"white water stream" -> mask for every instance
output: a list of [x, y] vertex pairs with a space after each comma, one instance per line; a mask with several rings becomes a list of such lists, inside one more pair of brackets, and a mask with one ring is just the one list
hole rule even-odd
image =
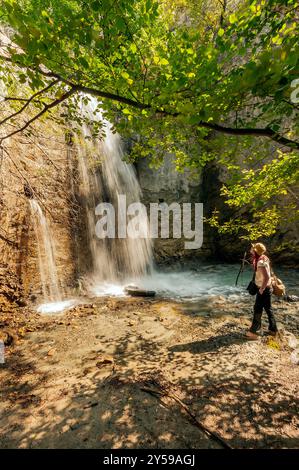
[[56, 262], [55, 247], [49, 225], [42, 209], [38, 201], [34, 199], [29, 199], [37, 245], [39, 268], [44, 303], [38, 307], [37, 311], [42, 314], [57, 313], [61, 312], [77, 303], [77, 301], [73, 299], [63, 300], [63, 293], [59, 281], [57, 271]]
[[[133, 279], [137, 279], [152, 271], [152, 245], [151, 240], [147, 235], [147, 229], [148, 223], [146, 214], [140, 216], [139, 223], [144, 231], [144, 238], [129, 238], [124, 231], [124, 238], [98, 238], [96, 232], [96, 224], [99, 217], [96, 216], [96, 208], [99, 203], [110, 203], [114, 208], [116, 216], [116, 227], [119, 221], [126, 232], [126, 225], [122, 222], [126, 220], [127, 205], [140, 201], [141, 191], [133, 166], [125, 162], [121, 139], [118, 133], [113, 133], [111, 124], [102, 116], [102, 112], [97, 109], [98, 103], [96, 99], [91, 99], [90, 103], [82, 105], [82, 114], [93, 120], [102, 122], [105, 135], [103, 139], [92, 139], [89, 127], [84, 123], [81, 130], [82, 137], [77, 146], [79, 168], [81, 180], [80, 193], [85, 206], [89, 244], [92, 261], [92, 268], [85, 280], [89, 290], [96, 294], [116, 294], [121, 292], [120, 285], [124, 285]], [[119, 200], [125, 197], [126, 201], [124, 206], [118, 204]]]
[[37, 241], [38, 256], [40, 277], [41, 277], [41, 283], [43, 295], [45, 301], [59, 301], [62, 297], [61, 289], [59, 285], [57, 273], [55, 251], [53, 241], [47, 220], [38, 201], [34, 199], [29, 199], [33, 222], [34, 229]]

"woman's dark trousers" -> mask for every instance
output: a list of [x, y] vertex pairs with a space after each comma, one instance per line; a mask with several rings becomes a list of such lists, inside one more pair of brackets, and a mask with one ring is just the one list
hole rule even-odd
[[276, 323], [271, 304], [271, 291], [270, 287], [266, 287], [263, 294], [257, 293], [254, 308], [254, 315], [252, 323], [250, 330], [252, 333], [256, 333], [261, 327], [261, 321], [263, 309], [265, 309], [268, 317], [269, 325], [269, 331], [273, 332], [277, 332], [277, 328]]

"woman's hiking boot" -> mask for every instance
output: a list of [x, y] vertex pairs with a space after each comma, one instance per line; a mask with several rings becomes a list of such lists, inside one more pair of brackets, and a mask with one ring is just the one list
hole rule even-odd
[[256, 333], [254, 333], [249, 330], [247, 332], [246, 330], [245, 337], [249, 340], [257, 340], [261, 337]]

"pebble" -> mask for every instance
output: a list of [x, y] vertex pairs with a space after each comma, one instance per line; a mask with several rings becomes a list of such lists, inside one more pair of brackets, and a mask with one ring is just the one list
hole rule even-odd
[[56, 350], [56, 348], [52, 348], [48, 351], [47, 356], [53, 356], [55, 354]]
[[299, 363], [299, 348], [297, 349], [296, 349], [291, 353], [290, 358], [291, 362], [296, 365], [298, 365]]

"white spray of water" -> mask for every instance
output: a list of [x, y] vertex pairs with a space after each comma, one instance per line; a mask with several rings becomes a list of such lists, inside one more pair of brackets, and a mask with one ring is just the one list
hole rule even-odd
[[62, 296], [58, 280], [56, 265], [54, 245], [47, 220], [43, 212], [39, 203], [34, 199], [30, 199], [29, 201], [33, 219], [34, 230], [36, 235], [38, 252], [39, 268], [41, 279], [42, 289], [44, 300], [51, 301], [57, 301], [61, 300]]
[[[80, 192], [86, 208], [89, 243], [93, 266], [89, 278], [90, 283], [89, 287], [96, 293], [109, 293], [111, 289], [119, 295], [122, 291], [121, 286], [130, 280], [139, 278], [147, 272], [151, 271], [152, 259], [152, 245], [149, 237], [133, 239], [128, 237], [111, 239], [99, 239], [96, 235], [96, 221], [95, 208], [99, 203], [108, 202], [114, 206], [118, 218], [125, 220], [126, 207], [120, 210], [118, 203], [118, 196], [126, 194], [126, 205], [140, 201], [141, 191], [133, 166], [125, 162], [121, 139], [117, 133], [113, 133], [111, 124], [103, 117], [102, 112], [98, 109], [98, 103], [96, 99], [91, 99], [90, 103], [82, 105], [82, 114], [90, 119], [102, 122], [105, 135], [103, 139], [92, 139], [89, 127], [84, 123], [81, 130], [83, 139], [78, 144], [78, 162], [81, 180]], [[139, 222], [146, 232], [148, 224], [147, 215]]]
[[80, 302], [76, 299], [67, 299], [69, 300], [64, 300], [56, 302], [45, 303], [40, 305], [37, 309], [37, 312], [43, 315], [47, 315], [54, 314], [62, 313], [66, 310], [71, 308], [77, 305]]
[[37, 246], [39, 266], [44, 303], [37, 308], [38, 313], [47, 315], [60, 313], [74, 306], [78, 303], [77, 299], [63, 299], [63, 295], [58, 277], [56, 263], [55, 249], [53, 240], [49, 225], [40, 205], [34, 198], [29, 200], [33, 221], [34, 229], [37, 241]]

